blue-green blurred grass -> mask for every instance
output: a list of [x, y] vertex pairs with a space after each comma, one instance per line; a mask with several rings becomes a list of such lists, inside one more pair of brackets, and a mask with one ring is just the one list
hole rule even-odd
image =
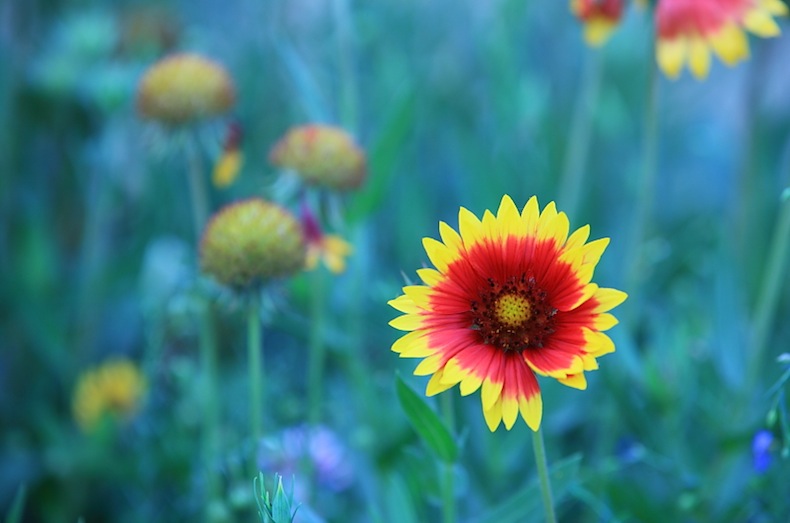
[[[435, 521], [440, 497], [438, 472], [395, 401], [393, 372], [408, 376], [415, 362], [398, 360], [388, 349], [398, 334], [385, 324], [396, 314], [385, 305], [427, 260], [419, 239], [438, 235], [438, 219], [454, 225], [460, 204], [479, 214], [508, 192], [519, 203], [536, 193], [543, 204], [558, 197], [571, 116], [588, 51], [564, 3], [507, 0], [485, 3], [439, 1], [417, 6], [388, 2], [351, 4], [353, 85], [344, 85], [329, 2], [166, 3], [148, 23], [165, 27], [124, 48], [117, 43], [138, 3], [9, 3], [0, 12], [4, 60], [0, 60], [0, 119], [6, 132], [0, 143], [0, 289], [2, 314], [0, 364], [0, 506], [4, 515], [21, 483], [28, 487], [24, 521], [115, 521], [182, 520], [200, 515], [206, 466], [219, 470], [231, 501], [241, 496], [239, 516], [253, 514], [240, 493], [253, 487], [237, 463], [249, 457], [243, 313], [230, 297], [218, 303], [224, 427], [221, 462], [201, 464], [196, 328], [189, 315], [189, 270], [159, 303], [139, 284], [146, 254], [159, 239], [176, 237], [191, 254], [191, 225], [182, 162], [133, 111], [134, 86], [144, 68], [168, 48], [199, 50], [226, 64], [238, 85], [235, 115], [244, 127], [246, 165], [236, 186], [211, 195], [214, 205], [266, 191], [276, 176], [265, 160], [270, 146], [289, 126], [317, 119], [342, 122], [341, 93], [355, 93], [355, 128], [369, 155], [370, 179], [360, 192], [344, 198], [347, 234], [357, 249], [346, 274], [334, 280], [328, 324], [325, 422], [341, 436], [356, 474], [353, 486], [337, 495], [325, 491], [302, 503], [333, 521]], [[550, 461], [581, 453], [582, 460], [558, 512], [566, 521], [780, 521], [790, 510], [781, 487], [789, 465], [780, 459], [761, 477], [751, 467], [750, 444], [770, 405], [764, 393], [781, 372], [772, 359], [789, 345], [787, 280], [786, 276], [759, 383], [751, 390], [745, 384], [750, 326], [782, 189], [790, 183], [788, 73], [783, 65], [789, 42], [784, 38], [753, 43], [753, 59], [732, 70], [716, 64], [708, 81], [659, 82], [659, 162], [653, 214], [647, 226], [637, 290], [639, 301], [617, 310], [629, 322], [611, 331], [619, 351], [602, 359], [585, 393], [544, 382], [545, 426]], [[602, 286], [624, 286], [641, 153], [642, 121], [650, 63], [647, 19], [633, 11], [603, 53], [603, 72], [581, 205], [571, 225], [591, 224], [593, 237], [612, 237], [595, 278]], [[512, 432], [487, 432], [476, 395], [456, 401], [462, 446], [457, 482], [460, 519], [473, 521], [509, 503], [534, 477], [528, 429], [519, 423]], [[159, 360], [146, 362], [152, 387], [143, 415], [117, 433], [83, 436], [70, 417], [70, 396], [80, 370], [110, 354], [125, 353], [141, 360], [149, 343], [157, 343]], [[301, 275], [279, 291], [266, 335], [267, 391], [279, 399], [265, 415], [265, 427], [295, 426], [305, 420], [308, 280]], [[221, 131], [209, 128], [207, 142]], [[425, 380], [408, 378], [419, 389]]]

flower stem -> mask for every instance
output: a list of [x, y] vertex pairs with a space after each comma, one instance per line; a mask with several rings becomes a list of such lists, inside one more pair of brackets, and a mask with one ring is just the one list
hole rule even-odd
[[[453, 463], [445, 462], [441, 462], [442, 474], [442, 497], [443, 523], [454, 523], [456, 519], [455, 490], [454, 483], [454, 467]], [[440, 403], [442, 412], [447, 429], [454, 435], [455, 429], [455, 423], [452, 396], [449, 394], [440, 394]]]
[[188, 184], [190, 193], [194, 232], [196, 240], [196, 246], [199, 244], [202, 231], [208, 218], [208, 198], [205, 186], [201, 160], [196, 136], [190, 132], [184, 138], [184, 146], [187, 165]]
[[249, 299], [247, 313], [248, 363], [249, 372], [250, 408], [251, 434], [255, 445], [257, 445], [262, 435], [263, 389], [262, 385], [263, 381], [262, 334], [261, 322], [259, 314], [259, 302], [257, 293], [253, 293]]
[[563, 167], [559, 200], [568, 216], [573, 216], [577, 214], [580, 197], [584, 188], [585, 164], [588, 156], [595, 105], [597, 100], [601, 84], [603, 65], [603, 60], [600, 51], [592, 50], [590, 59], [587, 60], [581, 87], [576, 100]]
[[216, 472], [216, 459], [219, 446], [219, 412], [218, 399], [216, 335], [213, 320], [209, 303], [204, 297], [199, 297], [198, 321], [199, 325], [199, 347], [203, 377], [203, 400], [205, 412], [203, 419], [203, 458], [207, 468], [206, 477], [208, 502], [206, 506], [207, 510], [219, 499], [219, 484]]
[[542, 426], [538, 430], [533, 433], [533, 445], [541, 492], [546, 520], [547, 523], [556, 523], [556, 516], [553, 503], [551, 487], [548, 471], [547, 461], [542, 431]]
[[646, 234], [647, 224], [653, 212], [653, 205], [656, 181], [658, 153], [659, 124], [658, 117], [658, 78], [657, 69], [651, 59], [647, 89], [643, 127], [642, 160], [638, 184], [638, 192], [636, 196], [637, 205], [633, 225], [630, 247], [631, 252], [628, 258], [630, 265], [627, 272], [625, 286], [630, 295], [631, 310], [639, 309], [635, 305], [638, 298], [638, 291], [642, 273], [644, 269], [644, 241]]
[[760, 372], [764, 351], [766, 350], [769, 334], [783, 286], [783, 278], [786, 274], [790, 253], [790, 186], [783, 192], [778, 222], [773, 236], [759, 296], [755, 311], [751, 351], [748, 370], [748, 390], [753, 390]]
[[313, 427], [318, 424], [321, 419], [323, 388], [323, 379], [325, 360], [325, 345], [324, 341], [325, 321], [325, 310], [324, 306], [325, 296], [325, 286], [323, 269], [318, 267], [310, 273], [311, 281], [311, 324], [309, 340], [308, 389], [309, 415], [308, 420]]

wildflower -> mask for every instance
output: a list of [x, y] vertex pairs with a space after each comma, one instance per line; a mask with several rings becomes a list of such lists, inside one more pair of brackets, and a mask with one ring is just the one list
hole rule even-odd
[[481, 220], [462, 206], [459, 213], [459, 233], [442, 221], [439, 225], [441, 241], [426, 237], [422, 243], [435, 268], [424, 268], [417, 271], [424, 284], [403, 287], [403, 295], [388, 303], [405, 314], [389, 322], [394, 328], [409, 332], [394, 343], [391, 349], [402, 357], [424, 358], [413, 372], [417, 375], [432, 375], [425, 392], [429, 397], [459, 384], [462, 396], [481, 390], [482, 408], [489, 430], [494, 431], [502, 421], [509, 431], [520, 412], [530, 429], [538, 430], [542, 415], [542, 401], [536, 375], [551, 377], [570, 387], [586, 389], [585, 372], [597, 369], [596, 357], [615, 351], [614, 343], [602, 332], [617, 324], [616, 318], [607, 312], [625, 300], [626, 294], [618, 290], [599, 287], [591, 281], [595, 267], [608, 243], [608, 238], [587, 242], [590, 229], [587, 225], [569, 235], [569, 219], [550, 202], [540, 213], [537, 198], [532, 197], [520, 213], [507, 194], [502, 200], [496, 215], [487, 210]]
[[72, 408], [75, 419], [81, 428], [86, 432], [90, 432], [103, 417], [126, 418], [131, 417], [138, 409], [146, 388], [145, 380], [134, 363], [127, 359], [122, 358], [109, 361], [96, 368], [84, 372], [80, 377], [74, 392]]
[[175, 54], [162, 59], [148, 69], [139, 84], [137, 98], [137, 107], [143, 117], [153, 119], [168, 125], [179, 125], [224, 113], [232, 106], [235, 100], [235, 88], [229, 76], [223, 67], [217, 63], [196, 54]]
[[270, 153], [270, 161], [273, 165], [293, 170], [308, 183], [337, 190], [353, 189], [360, 186], [366, 176], [366, 160], [363, 152], [350, 135], [341, 129], [336, 127], [315, 124], [292, 128], [275, 145]]
[[345, 271], [346, 265], [346, 258], [352, 253], [352, 246], [339, 236], [331, 234], [324, 234], [318, 221], [308, 207], [304, 204], [302, 213], [303, 231], [307, 246], [305, 269], [309, 271], [314, 270], [317, 266], [320, 259], [333, 274], [339, 274]]
[[571, 12], [584, 23], [584, 38], [587, 44], [594, 47], [599, 47], [606, 43], [618, 25], [622, 16], [624, 4], [623, 0], [571, 0]]
[[788, 14], [787, 6], [780, 0], [659, 0], [656, 11], [656, 23], [658, 38], [656, 49], [656, 58], [659, 66], [666, 75], [673, 79], [678, 77], [684, 65], [688, 64], [689, 68], [697, 79], [706, 78], [710, 68], [710, 51], [714, 52], [725, 64], [732, 66], [749, 57], [749, 45], [744, 29], [760, 37], [774, 37], [781, 32], [773, 17]]
[[772, 461], [771, 451], [774, 441], [774, 437], [771, 431], [763, 429], [755, 433], [752, 442], [753, 467], [759, 475], [767, 471]]
[[243, 162], [243, 156], [240, 149], [240, 145], [242, 137], [242, 129], [240, 125], [234, 122], [229, 126], [227, 135], [222, 154], [216, 164], [213, 171], [212, 180], [215, 186], [219, 188], [223, 188], [232, 184], [238, 176]]
[[305, 262], [305, 245], [299, 221], [287, 210], [278, 205], [259, 198], [252, 198], [231, 204], [223, 208], [212, 217], [204, 230], [200, 245], [201, 268], [221, 283], [234, 287], [244, 287], [266, 279], [289, 276], [301, 269]]

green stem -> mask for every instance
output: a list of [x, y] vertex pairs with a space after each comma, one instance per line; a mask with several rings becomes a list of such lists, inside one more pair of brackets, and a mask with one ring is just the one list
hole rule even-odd
[[247, 314], [248, 361], [250, 388], [250, 410], [251, 432], [254, 443], [257, 444], [262, 435], [263, 389], [262, 327], [259, 312], [259, 303], [257, 294], [253, 294], [249, 299]]
[[[455, 488], [454, 485], [454, 463], [442, 462], [442, 495], [443, 523], [454, 523], [456, 519]], [[445, 423], [450, 433], [454, 435], [455, 431], [455, 420], [452, 396], [446, 393], [440, 395], [440, 404]]]
[[319, 265], [310, 275], [312, 281], [311, 290], [311, 324], [309, 338], [308, 391], [309, 413], [309, 423], [314, 426], [320, 422], [321, 418], [323, 391], [323, 378], [325, 362], [325, 345], [324, 341], [325, 327], [325, 289], [324, 274], [323, 270]]
[[199, 244], [203, 229], [208, 218], [209, 206], [207, 193], [203, 174], [202, 163], [196, 137], [190, 131], [184, 138], [184, 146], [187, 163], [188, 184], [191, 200], [194, 233], [196, 240], [196, 246]]
[[352, 134], [356, 134], [357, 108], [355, 86], [356, 85], [353, 67], [351, 19], [349, 9], [348, 0], [333, 0], [332, 5], [336, 39], [336, 49], [338, 60], [338, 68], [340, 80], [340, 121]]
[[628, 259], [630, 263], [626, 278], [625, 287], [630, 296], [631, 309], [635, 309], [641, 277], [644, 267], [644, 242], [647, 232], [647, 224], [653, 212], [653, 205], [655, 190], [657, 168], [659, 127], [658, 112], [658, 80], [657, 67], [653, 64], [651, 56], [643, 128], [642, 162], [640, 171], [636, 198], [637, 204], [633, 225], [630, 247], [631, 251]]
[[542, 431], [542, 426], [538, 430], [533, 433], [533, 443], [535, 458], [544, 508], [546, 523], [556, 523], [556, 516], [553, 502], [551, 486], [548, 470], [547, 461]]
[[790, 186], [783, 193], [778, 223], [774, 231], [767, 263], [755, 312], [748, 377], [748, 390], [753, 390], [760, 372], [764, 353], [768, 344], [769, 332], [774, 320], [776, 310], [783, 286], [783, 279], [787, 272], [790, 254], [790, 199]]
[[595, 105], [599, 94], [601, 84], [603, 67], [603, 59], [600, 51], [589, 50], [590, 59], [586, 61], [586, 65], [582, 82], [582, 87], [578, 92], [578, 97], [576, 101], [567, 146], [562, 174], [562, 184], [560, 191], [559, 201], [564, 211], [570, 216], [575, 216], [578, 210], [579, 201], [584, 187], [584, 175], [587, 171], [586, 164], [588, 157]]
[[219, 446], [219, 433], [220, 435], [217, 376], [217, 360], [216, 337], [211, 309], [207, 301], [202, 296], [199, 300], [198, 320], [199, 324], [199, 348], [204, 378], [203, 383], [203, 401], [205, 410], [203, 418], [203, 445], [204, 461], [207, 467], [207, 498], [209, 502], [205, 504], [207, 511], [219, 497], [219, 484], [216, 472], [216, 458]]

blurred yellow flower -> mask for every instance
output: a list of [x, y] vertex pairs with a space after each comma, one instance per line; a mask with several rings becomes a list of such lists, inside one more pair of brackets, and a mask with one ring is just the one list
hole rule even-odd
[[341, 237], [337, 235], [324, 233], [320, 224], [308, 205], [302, 204], [302, 224], [304, 236], [307, 243], [307, 251], [305, 269], [309, 271], [314, 270], [318, 265], [319, 261], [323, 261], [328, 270], [334, 274], [339, 274], [345, 271], [346, 265], [346, 258], [352, 253], [353, 249], [351, 245]]
[[293, 170], [308, 183], [338, 190], [354, 189], [360, 186], [366, 176], [366, 159], [364, 153], [349, 134], [337, 127], [315, 124], [292, 128], [275, 145], [270, 154], [270, 162], [276, 166]]
[[82, 429], [86, 432], [91, 431], [103, 417], [108, 415], [117, 418], [127, 418], [132, 416], [138, 409], [146, 389], [146, 382], [136, 365], [128, 359], [121, 358], [108, 361], [98, 367], [84, 372], [80, 377], [74, 392], [72, 405], [74, 418]]
[[656, 10], [656, 28], [657, 32], [656, 59], [661, 70], [672, 79], [677, 78], [686, 64], [698, 80], [708, 76], [711, 52], [715, 53], [725, 64], [732, 66], [749, 57], [749, 45], [745, 30], [761, 37], [773, 37], [779, 35], [780, 29], [773, 17], [788, 14], [788, 7], [780, 0], [659, 0]]
[[624, 0], [571, 0], [571, 12], [584, 23], [584, 38], [587, 44], [594, 47], [599, 47], [606, 43], [618, 25], [622, 16]]
[[235, 88], [228, 74], [221, 65], [197, 54], [185, 54], [169, 55], [153, 64], [144, 75], [138, 87], [137, 106], [141, 115], [168, 125], [180, 125], [204, 118], [222, 114], [231, 108], [235, 100]]
[[299, 221], [285, 208], [259, 198], [252, 198], [228, 205], [218, 211], [210, 220], [203, 232], [200, 247], [200, 262], [203, 271], [212, 276], [220, 283], [233, 287], [244, 287], [267, 279], [288, 276], [302, 269], [305, 263], [306, 246]]

